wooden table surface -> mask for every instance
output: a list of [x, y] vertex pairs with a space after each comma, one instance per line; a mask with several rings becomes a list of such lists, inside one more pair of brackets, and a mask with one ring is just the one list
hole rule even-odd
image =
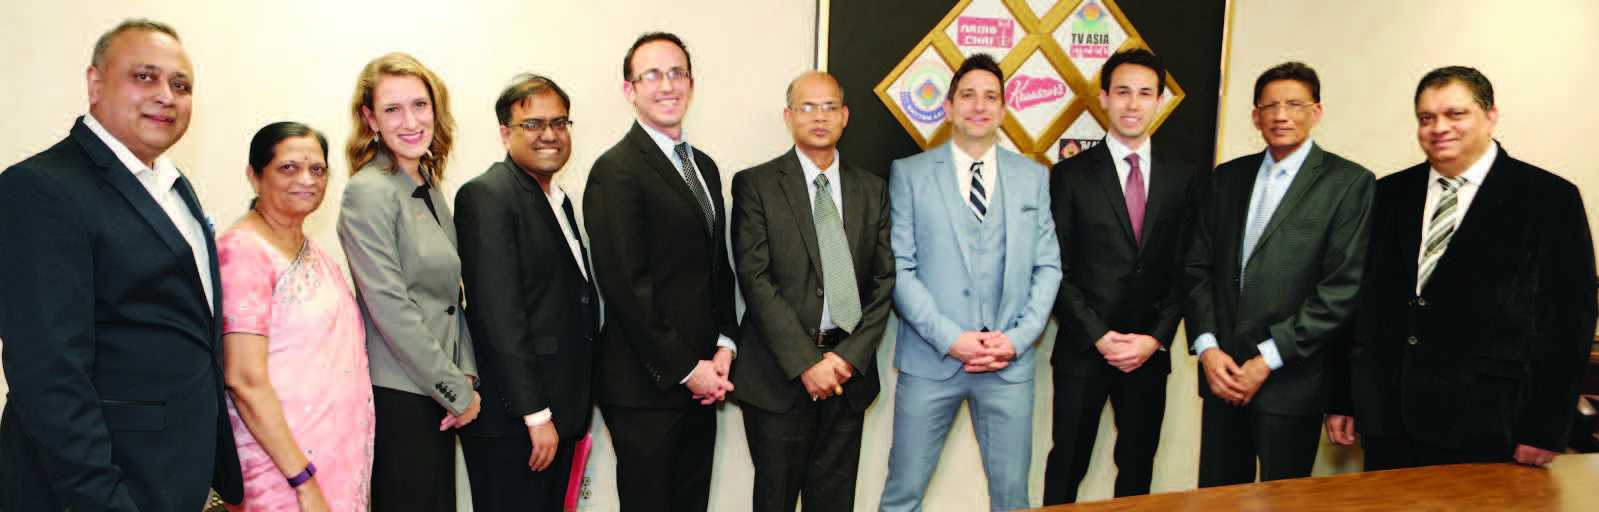
[[1111, 511], [1145, 511], [1158, 512], [1199, 511], [1249, 512], [1275, 511], [1599, 511], [1599, 454], [1558, 456], [1547, 468], [1532, 468], [1508, 463], [1454, 465], [1327, 476], [1185, 491], [1042, 508], [1035, 510], [1051, 512]]

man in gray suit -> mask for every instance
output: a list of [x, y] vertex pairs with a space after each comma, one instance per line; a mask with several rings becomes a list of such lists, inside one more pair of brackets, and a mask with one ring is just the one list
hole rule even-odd
[[1030, 467], [1035, 363], [1034, 343], [1043, 331], [1062, 277], [1059, 247], [1050, 206], [1046, 168], [1028, 158], [997, 147], [997, 132], [1005, 114], [1002, 71], [990, 55], [978, 54], [968, 58], [954, 74], [944, 107], [953, 125], [952, 142], [893, 163], [890, 184], [893, 250], [896, 262], [895, 306], [901, 315], [894, 364], [899, 369], [889, 473], [881, 501], [881, 510], [919, 510], [952, 422], [962, 403], [969, 402], [973, 425], [982, 455], [992, 511], [1028, 508], [1028, 472]]
[[1186, 312], [1188, 333], [1198, 333], [1190, 347], [1204, 365], [1198, 393], [1204, 400], [1198, 486], [1207, 487], [1254, 482], [1258, 460], [1261, 481], [1309, 476], [1319, 444], [1321, 420], [1333, 385], [1326, 376], [1340, 349], [1334, 340], [1345, 332], [1359, 284], [1367, 245], [1375, 178], [1368, 169], [1324, 150], [1311, 140], [1310, 131], [1320, 119], [1319, 80], [1311, 68], [1295, 61], [1270, 68], [1255, 82], [1253, 120], [1268, 146], [1264, 152], [1238, 158], [1216, 167], [1209, 202], [1200, 209], [1186, 270], [1193, 282]]
[[789, 85], [784, 116], [795, 141], [795, 148], [773, 160], [733, 175], [732, 240], [739, 279], [747, 307], [742, 325], [743, 356], [733, 361], [731, 375], [742, 410], [755, 474], [753, 511], [792, 511], [803, 493], [806, 511], [852, 511], [865, 412], [880, 390], [875, 357], [887, 323], [894, 278], [887, 187], [880, 177], [841, 163], [836, 146], [849, 117], [840, 85], [826, 73], [810, 71]]

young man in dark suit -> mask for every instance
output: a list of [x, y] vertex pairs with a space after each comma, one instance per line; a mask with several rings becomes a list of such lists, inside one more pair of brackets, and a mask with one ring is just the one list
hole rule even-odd
[[1309, 137], [1321, 114], [1319, 81], [1313, 69], [1294, 61], [1268, 69], [1256, 81], [1252, 116], [1268, 150], [1221, 164], [1213, 176], [1208, 201], [1201, 207], [1187, 263], [1189, 276], [1194, 282], [1185, 311], [1192, 349], [1202, 364], [1199, 393], [1204, 398], [1198, 483], [1201, 488], [1255, 482], [1257, 462], [1261, 481], [1309, 476], [1319, 446], [1321, 425], [1333, 384], [1328, 372], [1344, 358], [1342, 342], [1361, 280], [1370, 226], [1374, 176], [1364, 167], [1324, 150]]
[[174, 29], [150, 20], [127, 20], [99, 38], [87, 73], [90, 113], [77, 121], [66, 140], [0, 173], [0, 282], [0, 338], [4, 339], [3, 362], [10, 390], [0, 425], [0, 511], [17, 512], [76, 510], [154, 511], [202, 509], [210, 487], [229, 503], [243, 500], [240, 468], [225, 405], [220, 346], [220, 295], [215, 239], [192, 186], [164, 153], [185, 134], [191, 114], [194, 71]]
[[523, 74], [502, 92], [495, 107], [508, 157], [464, 185], [457, 194], [455, 216], [467, 303], [466, 314], [481, 372], [479, 390], [485, 405], [478, 419], [461, 430], [461, 444], [470, 478], [474, 511], [561, 511], [563, 507], [576, 444], [587, 434], [592, 410], [590, 372], [600, 306], [570, 196], [554, 180], [571, 156], [569, 97], [558, 85], [544, 76]]
[[1152, 147], [1149, 130], [1161, 107], [1165, 83], [1165, 65], [1146, 49], [1133, 49], [1113, 54], [1101, 68], [1099, 101], [1111, 120], [1110, 134], [1099, 144], [1054, 166], [1050, 179], [1051, 203], [1062, 254], [1063, 280], [1053, 308], [1060, 325], [1051, 357], [1054, 385], [1053, 447], [1049, 453], [1045, 476], [1044, 505], [1073, 503], [1092, 456], [1101, 410], [1109, 399], [1114, 409], [1117, 436], [1114, 458], [1118, 470], [1115, 496], [1148, 495], [1165, 407], [1166, 376], [1170, 373], [1169, 351], [1180, 319], [1182, 260], [1191, 222], [1196, 169]]
[[734, 279], [727, 253], [721, 179], [713, 159], [688, 144], [682, 125], [695, 86], [687, 49], [676, 35], [659, 32], [642, 35], [624, 57], [622, 90], [637, 112], [637, 121], [623, 139], [596, 160], [589, 176], [584, 205], [595, 273], [605, 304], [606, 325], [596, 346], [595, 391], [617, 455], [617, 493], [623, 510], [705, 510], [708, 504], [716, 425], [714, 404], [734, 388], [728, 379], [737, 328], [733, 299]]
[[836, 146], [849, 117], [840, 85], [827, 73], [811, 72], [794, 79], [788, 89], [784, 118], [796, 143], [793, 149], [771, 161], [735, 174], [733, 184], [732, 242], [746, 308], [742, 340], [743, 354], [731, 368], [755, 470], [753, 510], [763, 512], [793, 511], [802, 494], [807, 511], [853, 511], [865, 411], [880, 391], [875, 356], [886, 327], [894, 278], [887, 185], [880, 177], [841, 163]]
[[1325, 421], [1333, 442], [1351, 444], [1357, 427], [1363, 438], [1366, 470], [1477, 462], [1509, 462], [1541, 467], [1564, 451], [1599, 307], [1596, 303], [1595, 262], [1590, 229], [1579, 190], [1564, 178], [1510, 156], [1491, 136], [1499, 115], [1490, 82], [1477, 69], [1447, 66], [1427, 73], [1417, 86], [1414, 101], [1420, 145], [1428, 161], [1379, 180], [1369, 263], [1356, 320], [1357, 331], [1350, 358], [1352, 402]]

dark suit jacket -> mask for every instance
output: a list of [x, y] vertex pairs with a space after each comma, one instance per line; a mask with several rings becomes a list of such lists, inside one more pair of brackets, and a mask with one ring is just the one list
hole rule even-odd
[[[732, 240], [746, 308], [741, 349], [731, 371], [736, 393], [741, 402], [774, 412], [787, 412], [799, 398], [809, 397], [799, 376], [824, 358], [817, 344], [825, 293], [810, 188], [797, 153], [792, 150], [777, 158], [733, 175]], [[889, 239], [891, 223], [886, 183], [882, 178], [841, 163], [838, 177], [844, 228], [854, 266], [862, 316], [854, 331], [832, 351], [854, 367], [854, 375], [845, 383], [843, 396], [856, 411], [865, 411], [880, 391], [875, 356], [886, 326], [895, 275], [892, 249]]]
[[240, 469], [225, 406], [220, 347], [220, 288], [208, 307], [199, 272], [210, 272], [213, 284], [220, 287], [214, 235], [187, 180], [181, 178], [175, 186], [206, 233], [210, 267], [197, 270], [191, 248], [157, 201], [80, 118], [66, 139], [0, 174], [0, 275], [0, 338], [4, 338], [4, 370], [11, 388], [0, 425], [0, 508], [9, 512], [76, 510], [154, 511], [189, 510], [202, 505], [210, 486], [232, 503], [242, 500]]
[[[1108, 147], [1103, 143], [1054, 165], [1049, 179], [1053, 214], [1062, 250], [1063, 279], [1053, 310], [1060, 324], [1050, 362], [1056, 371], [1082, 377], [1106, 377], [1116, 372], [1094, 345], [1107, 331], [1148, 334], [1170, 348], [1180, 319], [1182, 264], [1192, 222], [1196, 169], [1160, 151], [1152, 152], [1153, 165], [1148, 167], [1148, 188], [1142, 244], [1135, 240], [1122, 186]], [[1170, 352], [1158, 351], [1139, 370], [1164, 374], [1170, 372]]]
[[527, 436], [523, 416], [550, 408], [557, 431], [563, 440], [577, 440], [586, 432], [592, 409], [590, 376], [594, 341], [598, 327], [598, 298], [571, 251], [556, 216], [565, 214], [553, 207], [535, 179], [508, 158], [467, 183], [456, 193], [455, 216], [467, 303], [466, 316], [473, 338], [482, 381], [478, 390], [484, 402], [480, 418], [461, 430], [463, 435]]
[[1353, 402], [1357, 428], [1367, 436], [1406, 436], [1445, 448], [1460, 449], [1487, 442], [1528, 445], [1563, 452], [1597, 317], [1594, 255], [1588, 222], [1578, 189], [1563, 178], [1508, 156], [1502, 148], [1420, 296], [1415, 293], [1429, 166], [1424, 163], [1383, 178], [1378, 183], [1370, 257], [1357, 317], [1355, 343], [1351, 351]]
[[596, 160], [589, 176], [583, 207], [597, 282], [604, 301], [605, 321], [595, 353], [595, 397], [602, 403], [635, 408], [678, 408], [693, 403], [689, 389], [678, 383], [691, 373], [698, 361], [713, 358], [719, 334], [737, 340], [733, 272], [728, 258], [722, 188], [717, 167], [710, 157], [695, 149], [694, 163], [705, 183], [716, 214], [715, 228], [708, 231], [702, 210], [681, 175], [641, 126], [635, 123], [626, 136]]
[[[1208, 331], [1216, 334], [1219, 348], [1240, 364], [1258, 355], [1258, 343], [1273, 338], [1285, 365], [1272, 373], [1248, 406], [1268, 413], [1284, 415], [1318, 415], [1325, 412], [1331, 386], [1329, 372], [1330, 351], [1341, 356], [1366, 256], [1374, 188], [1374, 175], [1363, 167], [1314, 145], [1259, 239], [1248, 266], [1251, 277], [1240, 292], [1239, 279], [1242, 244], [1253, 187], [1264, 153], [1242, 157], [1220, 165], [1212, 178], [1210, 197], [1201, 208], [1187, 262], [1193, 285], [1186, 306], [1187, 329], [1191, 340]], [[1202, 372], [1198, 376], [1200, 397], [1214, 398]]]

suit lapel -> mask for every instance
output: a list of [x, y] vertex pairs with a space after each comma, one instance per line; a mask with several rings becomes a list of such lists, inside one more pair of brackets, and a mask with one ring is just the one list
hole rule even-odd
[[1102, 140], [1100, 144], [1089, 150], [1093, 159], [1090, 169], [1101, 186], [1109, 209], [1121, 227], [1128, 243], [1136, 245], [1137, 241], [1134, 235], [1130, 218], [1130, 214], [1127, 209], [1124, 189], [1106, 143]]
[[1178, 200], [1184, 189], [1179, 184], [1183, 182], [1182, 177], [1175, 174], [1180, 167], [1161, 154], [1157, 154], [1152, 151], [1151, 156], [1153, 163], [1146, 171], [1149, 182], [1149, 191], [1147, 195], [1143, 233], [1150, 234], [1166, 209]]
[[[641, 159], [660, 174], [662, 178], [674, 185], [667, 187], [673, 190], [673, 194], [696, 212], [703, 218], [698, 201], [693, 195], [686, 182], [684, 177], [676, 168], [642, 126], [636, 121], [628, 135], [635, 148], [640, 154]], [[696, 160], [696, 170], [703, 174], [703, 166]], [[702, 233], [709, 237], [710, 229], [701, 229]], [[714, 207], [718, 198], [712, 197]], [[707, 188], [710, 184], [710, 180], [706, 180]]]
[[1226, 272], [1219, 272], [1230, 278], [1238, 277], [1243, 235], [1247, 227], [1250, 204], [1258, 174], [1258, 169], [1264, 157], [1264, 152], [1250, 156], [1228, 169], [1227, 173], [1217, 172], [1213, 179], [1217, 180], [1216, 195], [1211, 201], [1215, 206], [1217, 214], [1217, 225], [1227, 228], [1214, 230], [1213, 247], [1221, 247], [1223, 257], [1218, 266], [1225, 265]]
[[[210, 281], [213, 285], [212, 302], [213, 321], [219, 317], [216, 312], [221, 311], [220, 274], [216, 243], [216, 235], [213, 227], [204, 214], [192, 185], [181, 173], [176, 183], [177, 190], [191, 213], [200, 225], [207, 247], [208, 261], [210, 265], [204, 271], [210, 274]], [[195, 285], [203, 288], [203, 284], [198, 279], [198, 274], [195, 274]], [[216, 324], [216, 328], [220, 329], [220, 324]]]
[[1406, 180], [1399, 185], [1399, 189], [1403, 191], [1396, 212], [1396, 217], [1393, 221], [1398, 223], [1398, 237], [1394, 242], [1399, 249], [1398, 253], [1407, 257], [1400, 258], [1406, 279], [1404, 283], [1404, 290], [1415, 291], [1419, 270], [1419, 256], [1424, 224], [1416, 221], [1424, 217], [1426, 198], [1428, 189], [1427, 170], [1423, 168], [1414, 176], [1397, 176], [1396, 178]]
[[[558, 211], [559, 207], [549, 201], [549, 197], [535, 179], [522, 169], [509, 157], [509, 156], [502, 162], [500, 171], [508, 173], [513, 181], [517, 183], [526, 195], [525, 204], [539, 218], [550, 233], [554, 233], [559, 241], [564, 241], [568, 235], [561, 227], [557, 215], [564, 216], [564, 211]], [[574, 265], [570, 270], [580, 276], [584, 275], [582, 264], [576, 261], [570, 250], [561, 253], [570, 255], [564, 259]], [[566, 200], [570, 202], [572, 198], [568, 195]], [[578, 228], [574, 224], [573, 231]]]
[[839, 167], [840, 180], [842, 184], [841, 194], [843, 199], [844, 224], [845, 232], [851, 252], [852, 259], [857, 269], [857, 277], [865, 275], [869, 272], [869, 263], [864, 255], [869, 254], [870, 245], [875, 239], [867, 232], [868, 218], [865, 210], [869, 199], [861, 182], [862, 176], [858, 170], [847, 168], [840, 162]]
[[[960, 196], [960, 189], [955, 177], [953, 154], [953, 141], [934, 149], [932, 168], [930, 170], [934, 175], [935, 183], [945, 200], [945, 215], [951, 224], [951, 229], [955, 236], [958, 248], [968, 247], [968, 235], [960, 220], [960, 216], [969, 211], [964, 198]], [[962, 250], [957, 250], [970, 279], [975, 272]]]
[[791, 149], [788, 155], [795, 158], [783, 159], [778, 183], [782, 193], [788, 205], [803, 245], [816, 272], [821, 273], [819, 249], [813, 214], [809, 198], [809, 189], [802, 167], [797, 159], [804, 157]]
[[1291, 216], [1311, 189], [1324, 173], [1323, 164], [1324, 152], [1312, 143], [1310, 151], [1278, 205], [1257, 242], [1255, 253], [1259, 253], [1259, 247], [1267, 243], [1287, 217]]
[[[1471, 203], [1458, 224], [1435, 268], [1429, 283], [1436, 282], [1454, 261], [1461, 258], [1460, 254], [1473, 254], [1476, 243], [1482, 239], [1483, 234], [1491, 229], [1490, 223], [1497, 219], [1503, 219], [1510, 215], [1510, 198], [1518, 184], [1517, 176], [1512, 168], [1504, 163], [1510, 158], [1501, 147]], [[1419, 239], [1414, 246], [1419, 251]], [[1423, 191], [1431, 183], [1424, 183]]]

